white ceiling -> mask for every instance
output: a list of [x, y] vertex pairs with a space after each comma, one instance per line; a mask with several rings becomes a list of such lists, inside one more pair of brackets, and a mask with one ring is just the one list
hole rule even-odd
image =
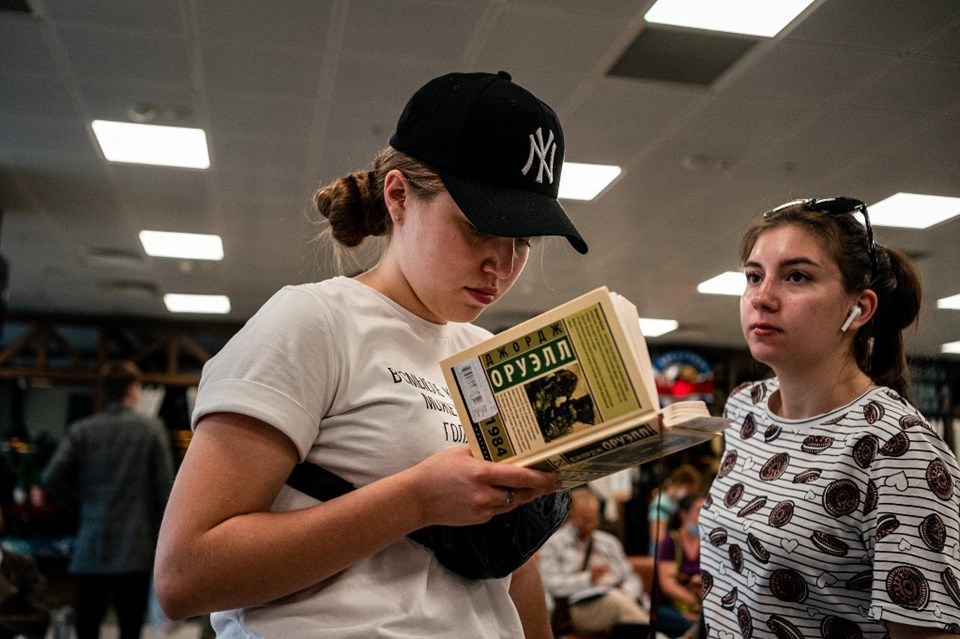
[[[281, 285], [329, 277], [333, 260], [310, 240], [309, 202], [315, 187], [364, 164], [387, 139], [407, 97], [426, 80], [452, 70], [504, 70], [556, 109], [565, 128], [568, 161], [619, 164], [625, 171], [598, 200], [564, 204], [592, 250], [580, 257], [562, 240], [543, 241], [513, 291], [479, 321], [494, 330], [604, 283], [635, 301], [644, 316], [679, 319], [681, 328], [660, 340], [708, 346], [741, 346], [736, 298], [698, 295], [696, 283], [737, 266], [738, 239], [751, 216], [799, 196], [849, 195], [873, 203], [900, 191], [960, 197], [960, 3], [956, 0], [819, 0], [774, 39], [761, 41], [709, 87], [612, 77], [607, 72], [643, 28], [649, 0], [55, 0], [29, 0], [33, 15], [0, 11], [0, 252], [10, 263], [8, 302], [10, 311], [169, 318], [159, 296], [167, 292], [228, 294], [234, 306], [229, 320], [245, 320]], [[152, 104], [158, 113], [152, 123], [202, 127], [207, 131], [212, 167], [204, 171], [108, 164], [98, 149], [89, 124], [93, 119], [126, 120], [137, 104]], [[937, 355], [942, 342], [960, 340], [960, 311], [937, 310], [935, 299], [960, 293], [960, 217], [924, 231], [877, 229], [878, 240], [917, 255], [927, 296], [919, 330], [908, 342], [913, 355]], [[226, 259], [215, 264], [144, 257], [136, 234], [142, 229], [215, 233], [224, 237]]]

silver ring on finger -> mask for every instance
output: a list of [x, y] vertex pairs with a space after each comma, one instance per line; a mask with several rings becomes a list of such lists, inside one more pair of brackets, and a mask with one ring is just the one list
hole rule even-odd
[[514, 491], [511, 489], [506, 489], [505, 493], [506, 493], [505, 501], [502, 507], [507, 507], [511, 506], [514, 501], [515, 495]]

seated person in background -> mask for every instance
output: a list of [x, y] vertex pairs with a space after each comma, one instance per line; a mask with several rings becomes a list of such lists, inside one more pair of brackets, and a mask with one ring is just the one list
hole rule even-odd
[[650, 540], [649, 555], [657, 555], [656, 546], [667, 535], [668, 523], [671, 516], [677, 509], [678, 501], [687, 495], [697, 493], [703, 490], [704, 481], [700, 472], [693, 466], [689, 464], [683, 464], [672, 471], [668, 477], [663, 481], [662, 489], [652, 495], [648, 511], [648, 519], [650, 531]]
[[545, 590], [555, 599], [566, 598], [569, 602], [570, 619], [575, 632], [624, 634], [628, 631], [636, 633], [649, 622], [649, 615], [643, 603], [644, 593], [641, 580], [627, 560], [621, 543], [615, 536], [597, 529], [599, 522], [599, 499], [589, 489], [579, 488], [571, 492], [572, 500], [568, 522], [555, 533], [541, 549], [539, 565]]
[[49, 612], [43, 604], [42, 599], [45, 590], [46, 582], [39, 570], [33, 557], [0, 548], [0, 637], [27, 637], [31, 639], [42, 639], [46, 634], [50, 618]]
[[677, 510], [670, 518], [669, 533], [660, 543], [658, 568], [659, 594], [657, 605], [657, 628], [670, 638], [683, 636], [698, 621], [701, 609], [700, 598], [700, 541], [698, 519], [704, 500], [702, 495], [687, 495], [679, 501]]

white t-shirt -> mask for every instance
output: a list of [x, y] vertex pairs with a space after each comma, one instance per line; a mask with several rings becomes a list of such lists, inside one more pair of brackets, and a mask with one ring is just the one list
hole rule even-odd
[[725, 435], [725, 451], [715, 480], [700, 515], [701, 557], [705, 615], [710, 637], [859, 637], [880, 639], [887, 636], [886, 621], [960, 632], [960, 469], [951, 451], [910, 404], [888, 387], [874, 388], [848, 405], [806, 420], [785, 420], [769, 410], [768, 401], [780, 386], [775, 378], [743, 386], [731, 395], [724, 411], [734, 424]]
[[[278, 428], [290, 438], [304, 458], [360, 486], [408, 468], [433, 453], [466, 441], [437, 361], [490, 335], [486, 330], [467, 324], [436, 325], [416, 316], [364, 284], [340, 276], [323, 282], [284, 288], [271, 298], [204, 368], [193, 418], [194, 425], [203, 414], [225, 411], [253, 416]], [[308, 589], [263, 606], [216, 613], [211, 618], [218, 637], [335, 637], [339, 639], [379, 637], [523, 637], [519, 617], [508, 593], [509, 580], [468, 580], [441, 566], [427, 548], [405, 538]], [[274, 504], [275, 512], [315, 505], [313, 499], [285, 485]]]

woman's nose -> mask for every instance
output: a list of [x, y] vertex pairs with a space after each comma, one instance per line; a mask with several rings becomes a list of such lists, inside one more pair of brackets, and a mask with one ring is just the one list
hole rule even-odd
[[487, 269], [501, 279], [507, 279], [512, 275], [516, 266], [517, 255], [516, 252], [516, 240], [513, 238], [497, 238], [494, 244], [491, 255], [487, 259], [485, 264]]
[[754, 288], [751, 294], [751, 303], [756, 308], [770, 308], [776, 306], [776, 292], [773, 283], [769, 280], [765, 280]]

